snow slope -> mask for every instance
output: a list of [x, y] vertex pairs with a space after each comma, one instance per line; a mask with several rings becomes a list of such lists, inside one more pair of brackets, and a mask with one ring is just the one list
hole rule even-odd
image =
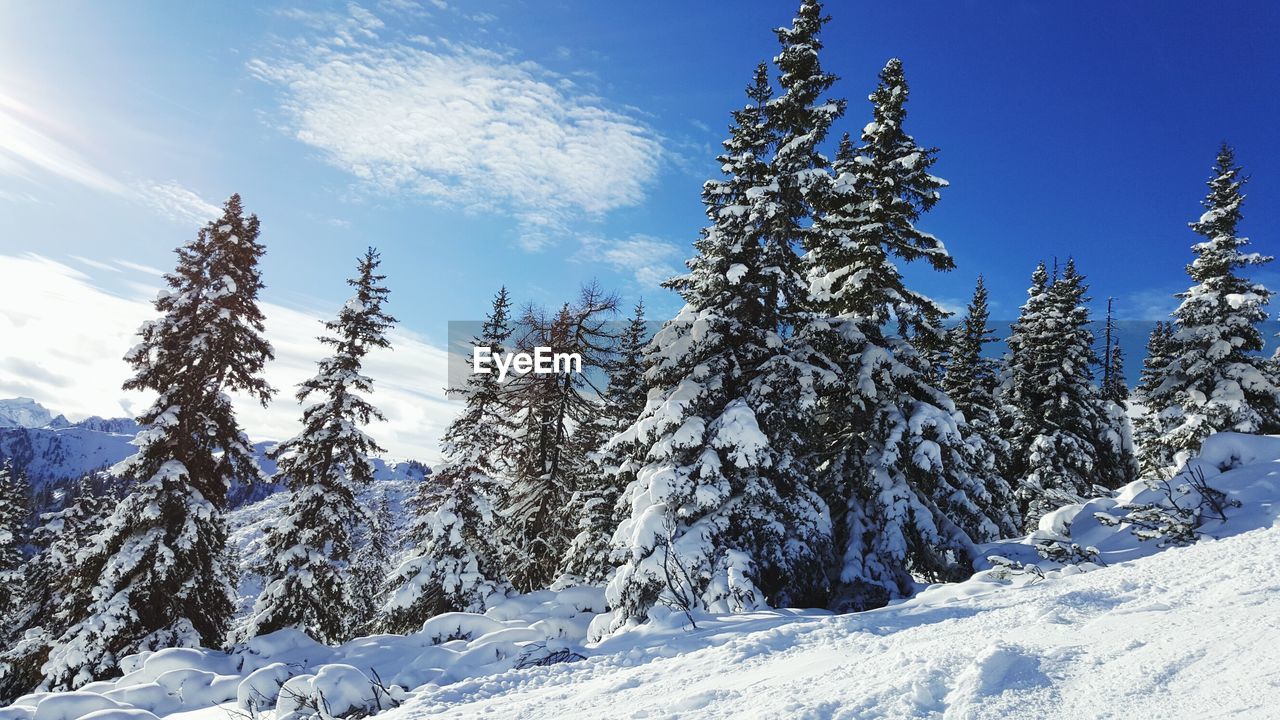
[[[1203, 524], [1204, 539], [1189, 547], [1160, 550], [1155, 541], [1139, 541], [1128, 526], [1097, 523], [1094, 511], [1124, 517], [1123, 501], [1158, 501], [1143, 484], [1049, 515], [1040, 532], [1095, 546], [1100, 561], [1065, 566], [1038, 559], [1029, 537], [990, 545], [991, 553], [1037, 565], [1038, 572], [985, 569], [963, 583], [931, 586], [910, 600], [874, 611], [847, 615], [792, 610], [696, 617], [696, 627], [682, 614], [660, 608], [639, 628], [598, 639], [608, 620], [599, 588], [573, 588], [512, 597], [481, 615], [455, 613], [434, 618], [414, 635], [361, 637], [338, 647], [323, 647], [292, 630], [263, 636], [232, 652], [190, 649], [163, 651], [125, 658], [126, 677], [88, 685], [78, 693], [28, 696], [0, 712], [0, 720], [73, 720], [106, 707], [121, 719], [225, 720], [229, 713], [252, 711], [266, 720], [299, 720], [312, 714], [306, 703], [335, 703], [395, 720], [443, 717], [530, 718], [1270, 718], [1280, 699], [1280, 438], [1221, 434], [1210, 439], [1191, 468], [1237, 503], [1225, 520]], [[243, 553], [251, 555], [252, 526], [270, 514], [275, 498], [243, 512], [234, 536]]]
[[1271, 718], [1280, 698], [1280, 528], [1275, 527], [1170, 551], [1134, 563], [1016, 587], [982, 579], [935, 589], [894, 607], [852, 615], [796, 618], [773, 613], [720, 618], [690, 632], [650, 629], [604, 641], [582, 662], [487, 676], [426, 691], [385, 717], [390, 720], [433, 717], [538, 718], [1064, 718]]

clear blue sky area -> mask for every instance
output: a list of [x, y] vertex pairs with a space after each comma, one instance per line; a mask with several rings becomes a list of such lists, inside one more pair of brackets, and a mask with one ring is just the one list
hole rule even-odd
[[[558, 304], [593, 276], [631, 301], [643, 295], [659, 319], [679, 306], [656, 282], [681, 266], [702, 223], [699, 186], [718, 171], [714, 157], [755, 62], [772, 57], [778, 47], [771, 29], [790, 21], [794, 3], [749, 1], [728, 3], [470, 2], [267, 3], [72, 2], [0, 3], [0, 256], [34, 252], [96, 273], [83, 260], [169, 268], [172, 248], [192, 237], [202, 211], [236, 191], [262, 219], [268, 300], [309, 308], [331, 308], [347, 291], [342, 281], [367, 243], [383, 249], [396, 312], [407, 328], [443, 344], [447, 320], [481, 317], [496, 286], [506, 283], [518, 300]], [[1121, 318], [1150, 320], [1172, 309], [1194, 237], [1185, 224], [1196, 217], [1218, 142], [1228, 140], [1251, 176], [1243, 228], [1261, 252], [1280, 251], [1280, 4], [1269, 2], [949, 2], [830, 2], [824, 61], [850, 105], [842, 128], [855, 133], [870, 119], [866, 96], [886, 58], [902, 57], [912, 89], [908, 128], [920, 142], [941, 148], [937, 172], [953, 184], [922, 225], [948, 243], [959, 269], [946, 275], [912, 271], [913, 281], [951, 307], [962, 307], [979, 272], [987, 276], [998, 319], [1013, 318], [1036, 260], [1075, 256], [1098, 300], [1114, 295]], [[1255, 274], [1280, 289], [1280, 265]]]

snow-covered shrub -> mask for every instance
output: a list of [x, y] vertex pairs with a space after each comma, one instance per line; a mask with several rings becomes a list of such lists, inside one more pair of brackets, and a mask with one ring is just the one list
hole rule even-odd
[[237, 707], [249, 713], [250, 716], [255, 716], [258, 711], [275, 707], [282, 687], [294, 674], [285, 663], [275, 662], [253, 671], [238, 684], [236, 696]]
[[988, 576], [998, 580], [1007, 580], [1013, 576], [1028, 575], [1038, 579], [1044, 579], [1045, 575], [1043, 570], [1034, 564], [1030, 564], [996, 555], [991, 555], [987, 559], [993, 566]]
[[320, 667], [316, 673], [297, 676], [286, 681], [280, 690], [275, 713], [277, 720], [301, 720], [305, 718], [358, 718], [398, 706], [403, 693], [397, 686], [389, 688], [376, 679], [372, 680], [357, 668], [346, 664], [328, 664]]
[[1140, 541], [1155, 540], [1158, 547], [1190, 545], [1198, 539], [1197, 530], [1207, 517], [1225, 522], [1227, 508], [1240, 506], [1239, 501], [1231, 499], [1223, 492], [1208, 485], [1202, 467], [1192, 467], [1172, 479], [1149, 479], [1146, 484], [1153, 491], [1161, 495], [1155, 502], [1132, 503], [1116, 506], [1116, 511], [1126, 511], [1122, 516], [1107, 512], [1094, 512], [1094, 517], [1104, 525], [1113, 526], [1126, 525]]
[[1099, 550], [1093, 547], [1083, 547], [1077, 543], [1062, 539], [1045, 537], [1037, 538], [1033, 535], [1033, 542], [1040, 557], [1066, 565], [1080, 564], [1086, 562], [1098, 563]]
[[585, 656], [567, 647], [553, 647], [543, 641], [539, 643], [532, 643], [527, 646], [515, 663], [515, 669], [523, 669], [534, 667], [547, 666], [567, 662], [573, 662], [585, 659]]

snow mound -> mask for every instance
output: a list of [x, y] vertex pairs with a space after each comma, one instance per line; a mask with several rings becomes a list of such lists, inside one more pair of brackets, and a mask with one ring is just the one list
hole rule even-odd
[[395, 707], [412, 697], [404, 688], [439, 688], [463, 680], [507, 671], [520, 667], [544, 666], [584, 657], [587, 629], [592, 619], [604, 609], [603, 588], [571, 587], [508, 598], [483, 614], [453, 613], [430, 619], [421, 631], [405, 636], [384, 635], [358, 638], [337, 647], [321, 645], [297, 630], [284, 630], [258, 637], [231, 652], [189, 648], [174, 648], [130, 656], [121, 660], [122, 678], [89, 684], [77, 692], [29, 695], [0, 711], [0, 720], [77, 720], [98, 712], [113, 713], [98, 720], [141, 720], [207, 709], [209, 720], [223, 720], [231, 710], [256, 716], [266, 711], [275, 720], [297, 720], [318, 715], [327, 718], [375, 713]]
[[[1225, 521], [1213, 513], [1203, 515], [1196, 533], [1201, 539], [1216, 539], [1271, 526], [1280, 514], [1280, 436], [1261, 436], [1221, 432], [1206, 439], [1199, 456], [1188, 461], [1168, 483], [1153, 485], [1142, 479], [1119, 489], [1113, 497], [1094, 498], [1086, 502], [1069, 505], [1043, 516], [1038, 531], [1025, 538], [1001, 541], [983, 546], [988, 554], [1036, 567], [1052, 576], [1088, 570], [1150, 556], [1164, 549], [1160, 540], [1143, 539], [1141, 529], [1126, 521], [1135, 506], [1152, 504], [1167, 508], [1193, 508], [1201, 495], [1187, 484], [1201, 478], [1206, 486], [1223, 494]], [[1074, 565], [1045, 560], [1034, 550], [1037, 543], [1052, 542], [1062, 545], [1078, 545], [1082, 550], [1096, 551], [1096, 561]], [[1100, 517], [1113, 519], [1114, 524], [1106, 524]]]

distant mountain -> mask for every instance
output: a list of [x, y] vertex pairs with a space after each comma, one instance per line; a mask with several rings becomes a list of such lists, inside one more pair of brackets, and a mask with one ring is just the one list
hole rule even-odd
[[[62, 415], [56, 416], [30, 398], [0, 400], [0, 461], [8, 459], [30, 479], [40, 509], [46, 509], [56, 488], [93, 472], [107, 469], [136, 452], [133, 442], [140, 428], [132, 419], [91, 417], [73, 424]], [[375, 458], [375, 479], [380, 480], [418, 481], [430, 470], [416, 461], [390, 462]], [[229, 504], [234, 507], [258, 501], [282, 489], [278, 484], [249, 483], [241, 480], [234, 483], [229, 494]], [[263, 472], [269, 475], [275, 472], [277, 465], [266, 455], [278, 443], [266, 440], [253, 446]]]
[[54, 419], [53, 415], [45, 408], [31, 398], [20, 397], [9, 399], [0, 399], [0, 428], [36, 428], [43, 427], [51, 423]]

